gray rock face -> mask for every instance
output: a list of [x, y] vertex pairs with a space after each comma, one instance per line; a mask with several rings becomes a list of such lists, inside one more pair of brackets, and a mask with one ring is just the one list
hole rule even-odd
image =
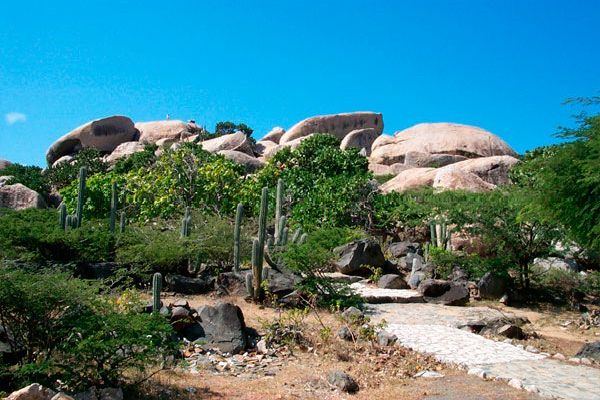
[[363, 265], [367, 265], [375, 267], [381, 267], [385, 264], [385, 259], [380, 246], [377, 242], [367, 239], [360, 239], [339, 247], [333, 251], [340, 257], [335, 263], [337, 270], [344, 274], [349, 274], [364, 273]]
[[355, 393], [360, 389], [357, 383], [351, 376], [344, 372], [339, 370], [333, 370], [328, 375], [328, 383], [343, 392], [351, 393]]
[[502, 297], [506, 292], [507, 287], [507, 283], [505, 278], [495, 275], [490, 272], [488, 272], [482, 276], [477, 284], [478, 289], [480, 297], [486, 299], [498, 299]]
[[408, 289], [409, 287], [408, 285], [400, 275], [394, 274], [386, 274], [381, 277], [377, 283], [377, 287], [384, 289]]
[[600, 361], [600, 341], [595, 341], [597, 342], [586, 343], [579, 351], [576, 355], [576, 357], [583, 358], [593, 359], [599, 361]]
[[267, 281], [267, 289], [270, 293], [275, 295], [279, 297], [282, 297], [293, 292], [297, 284], [301, 282], [301, 278], [291, 273], [287, 272], [279, 272], [271, 268], [266, 268], [265, 271], [267, 271], [265, 277]]
[[182, 140], [192, 134], [186, 123], [180, 120], [164, 120], [160, 121], [138, 122], [134, 125], [139, 131], [139, 141], [145, 144], [154, 143], [162, 139], [168, 139], [176, 141]]
[[365, 149], [366, 156], [370, 155], [371, 151], [371, 147], [375, 139], [381, 134], [376, 129], [370, 128], [360, 129], [354, 130], [348, 133], [342, 140], [340, 146], [341, 150], [345, 150], [350, 148]]
[[170, 274], [165, 276], [165, 280], [169, 288], [173, 291], [177, 293], [186, 294], [200, 294], [205, 293], [211, 290], [213, 286], [213, 281], [208, 279], [198, 278], [193, 278], [180, 275]]
[[342, 314], [342, 318], [343, 320], [351, 322], [358, 321], [364, 318], [364, 314], [362, 311], [355, 307], [348, 307]]
[[377, 337], [377, 341], [380, 346], [389, 346], [395, 343], [397, 339], [396, 335], [394, 335], [382, 330], [382, 331], [378, 332]]
[[372, 112], [354, 112], [352, 113], [345, 113], [312, 117], [299, 122], [287, 131], [280, 139], [279, 143], [282, 144], [315, 133], [324, 133], [333, 135], [342, 140], [349, 132], [359, 129], [371, 128], [376, 130], [379, 136], [383, 130], [383, 119], [381, 114]]
[[340, 339], [347, 341], [349, 341], [353, 340], [353, 336], [352, 333], [348, 327], [344, 325], [338, 330], [337, 335]]
[[410, 253], [416, 254], [418, 248], [420, 244], [407, 241], [401, 242], [396, 242], [389, 245], [387, 250], [393, 258], [399, 258], [405, 256]]
[[144, 150], [144, 144], [136, 141], [130, 142], [125, 142], [116, 147], [110, 155], [106, 156], [105, 160], [109, 163], [114, 163], [120, 159], [127, 157], [133, 154]]
[[427, 279], [419, 284], [418, 290], [423, 296], [425, 301], [429, 303], [458, 306], [467, 304], [470, 297], [469, 291], [464, 284], [441, 280], [431, 279]]
[[262, 137], [260, 141], [270, 141], [276, 144], [278, 144], [281, 138], [285, 133], [285, 129], [281, 127], [274, 127], [263, 137]]
[[204, 332], [204, 338], [207, 343], [207, 347], [214, 348], [218, 348], [221, 352], [235, 354], [245, 349], [247, 341], [246, 334], [246, 328], [242, 311], [239, 307], [231, 303], [218, 303], [214, 306], [204, 306], [198, 309], [198, 314], [201, 321], [200, 324]]
[[0, 208], [9, 208], [15, 210], [21, 210], [31, 208], [45, 208], [46, 206], [44, 199], [39, 193], [19, 183], [9, 185], [0, 186]]
[[77, 128], [63, 136], [51, 145], [46, 154], [46, 158], [49, 165], [51, 165], [62, 156], [67, 155], [71, 155], [83, 148], [94, 148], [104, 152], [111, 152], [121, 143], [138, 140], [139, 132], [135, 127], [130, 118], [122, 116], [113, 116], [89, 122]]

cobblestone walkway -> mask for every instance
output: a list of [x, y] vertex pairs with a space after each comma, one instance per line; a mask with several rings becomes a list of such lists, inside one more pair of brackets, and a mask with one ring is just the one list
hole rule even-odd
[[536, 393], [543, 397], [574, 400], [600, 400], [600, 369], [581, 365], [573, 365], [529, 352], [511, 344], [491, 340], [457, 328], [478, 321], [484, 321], [507, 317], [500, 312], [486, 307], [452, 307], [430, 304], [371, 304], [368, 309], [374, 323], [385, 319], [388, 324], [386, 330], [396, 335], [400, 344], [419, 352], [429, 354], [442, 362], [456, 365], [483, 378], [507, 381], [512, 386]]

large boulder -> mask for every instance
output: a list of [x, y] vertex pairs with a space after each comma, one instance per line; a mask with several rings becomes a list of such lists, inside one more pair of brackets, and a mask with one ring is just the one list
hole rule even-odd
[[578, 352], [575, 357], [592, 359], [600, 362], [600, 341], [596, 341], [594, 342], [586, 343]]
[[383, 121], [382, 114], [371, 112], [354, 112], [352, 113], [347, 113], [319, 116], [309, 118], [299, 122], [287, 131], [280, 139], [279, 143], [284, 144], [293, 140], [316, 133], [325, 133], [335, 136], [341, 140], [350, 132], [357, 129], [372, 128], [376, 130], [379, 136], [383, 130]]
[[395, 134], [393, 143], [379, 146], [373, 149], [370, 159], [374, 163], [390, 165], [399, 162], [404, 162], [408, 152], [418, 152], [432, 154], [441, 154], [460, 155], [468, 158], [485, 157], [507, 155], [515, 157], [516, 153], [510, 146], [494, 134], [477, 127], [451, 123], [423, 123], [411, 127]]
[[370, 155], [371, 151], [371, 147], [376, 138], [380, 136], [380, 132], [375, 129], [371, 128], [367, 128], [361, 129], [354, 130], [350, 132], [343, 138], [339, 147], [343, 150], [351, 148], [356, 148], [360, 150], [365, 148], [366, 156]]
[[179, 141], [182, 140], [191, 135], [191, 134], [186, 123], [180, 120], [162, 120], [160, 121], [138, 122], [134, 125], [139, 131], [139, 141], [146, 144], [156, 143], [159, 139], [171, 139]]
[[314, 136], [311, 134], [306, 136], [298, 138], [294, 140], [287, 142], [283, 144], [279, 144], [275, 146], [269, 148], [264, 151], [263, 156], [266, 159], [273, 157], [276, 153], [285, 148], [296, 149], [301, 143], [303, 141], [308, 138]]
[[236, 354], [245, 349], [247, 341], [246, 328], [242, 311], [239, 307], [231, 303], [220, 302], [213, 306], [203, 306], [198, 309], [198, 315], [200, 319], [200, 324], [204, 333], [203, 338], [208, 348], [216, 348], [224, 353]]
[[228, 159], [236, 163], [244, 166], [247, 172], [253, 172], [261, 168], [264, 164], [264, 162], [254, 157], [242, 152], [233, 150], [222, 150], [217, 153], [223, 156]]
[[262, 140], [260, 141], [259, 141], [255, 144], [254, 149], [255, 153], [259, 155], [259, 156], [263, 156], [271, 149], [278, 146], [278, 144], [272, 141], [266, 140]]
[[369, 163], [368, 168], [373, 174], [375, 176], [397, 175], [401, 172], [412, 168], [400, 163], [389, 165], [377, 164]]
[[356, 274], [367, 273], [362, 266], [370, 266], [378, 268], [383, 266], [386, 260], [378, 243], [369, 239], [360, 239], [339, 247], [334, 250], [338, 258], [334, 263], [339, 273], [347, 274]]
[[409, 287], [405, 280], [399, 275], [395, 274], [385, 274], [378, 280], [377, 285], [379, 288], [386, 289], [409, 289]]
[[535, 258], [532, 265], [545, 271], [548, 271], [554, 269], [566, 271], [578, 271], [579, 269], [577, 262], [571, 258], [548, 257], [544, 258]]
[[271, 268], [265, 268], [265, 278], [268, 292], [280, 298], [291, 293], [295, 290], [296, 285], [300, 283], [302, 279], [294, 274], [290, 272], [280, 272], [275, 270]]
[[388, 193], [394, 191], [400, 192], [424, 186], [432, 186], [436, 173], [436, 169], [432, 168], [411, 168], [413, 169], [404, 170], [399, 173], [392, 179], [384, 183], [380, 188], [383, 193]]
[[405, 256], [410, 253], [415, 254], [420, 246], [419, 243], [407, 241], [400, 242], [395, 242], [390, 244], [387, 249], [392, 258], [399, 258]]
[[432, 279], [427, 279], [420, 283], [418, 290], [423, 296], [424, 300], [429, 303], [457, 306], [466, 305], [469, 301], [470, 293], [465, 284], [457, 282]]
[[231, 150], [245, 153], [252, 156], [254, 155], [251, 143], [245, 133], [239, 131], [232, 134], [228, 134], [201, 142], [202, 149], [212, 153], [216, 153], [223, 150]]
[[63, 136], [53, 143], [47, 151], [46, 158], [49, 165], [51, 165], [62, 156], [74, 154], [83, 148], [94, 148], [104, 152], [111, 152], [121, 143], [138, 140], [139, 132], [135, 127], [133, 122], [130, 118], [123, 116], [113, 116], [89, 122], [77, 128]]
[[458, 168], [455, 167], [451, 168], [441, 168], [435, 175], [432, 186], [438, 190], [463, 190], [471, 192], [484, 192], [492, 190], [496, 187], [496, 185], [486, 182], [478, 176], [473, 173], [464, 171]]
[[10, 161], [2, 159], [0, 159], [0, 171], [4, 169], [12, 164]]
[[0, 186], [0, 208], [9, 208], [15, 210], [19, 210], [31, 208], [45, 208], [46, 206], [44, 199], [39, 193], [19, 183], [15, 184]]
[[285, 133], [285, 129], [281, 127], [274, 127], [265, 135], [261, 138], [261, 141], [270, 141], [276, 143], [274, 144], [279, 144], [279, 142], [281, 138]]
[[144, 150], [145, 146], [142, 142], [133, 141], [131, 142], [126, 142], [121, 144], [110, 154], [105, 157], [105, 161], [112, 164], [119, 160], [119, 159], [127, 157], [137, 152], [140, 152]]
[[395, 139], [394, 136], [391, 136], [386, 134], [382, 134], [376, 138], [373, 142], [371, 146], [371, 152], [375, 151], [377, 148], [391, 144], [395, 143]]
[[467, 157], [459, 155], [449, 154], [432, 154], [415, 151], [410, 151], [405, 154], [404, 164], [408, 166], [415, 167], [430, 167], [437, 168], [441, 167], [458, 162], [463, 161], [467, 159]]
[[480, 297], [486, 299], [498, 299], [502, 297], [506, 292], [507, 288], [507, 279], [501, 276], [488, 272], [482, 276], [478, 282], [477, 285]]
[[37, 383], [33, 383], [33, 384], [11, 393], [5, 400], [50, 400], [57, 394], [53, 390], [46, 388], [41, 385]]
[[506, 155], [504, 156], [494, 156], [471, 159], [459, 162], [440, 169], [458, 169], [466, 173], [471, 173], [476, 175], [486, 182], [495, 185], [504, 185], [510, 183], [509, 174], [510, 169], [520, 161], [512, 156]]

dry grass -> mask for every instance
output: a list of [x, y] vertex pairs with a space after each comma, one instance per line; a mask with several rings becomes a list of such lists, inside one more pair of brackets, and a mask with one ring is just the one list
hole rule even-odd
[[[140, 387], [137, 393], [127, 395], [130, 398], [165, 399], [317, 399], [323, 400], [330, 399], [431, 399], [438, 398], [463, 400], [476, 399], [536, 399], [536, 396], [509, 387], [503, 383], [485, 381], [439, 364], [435, 360], [399, 347], [381, 347], [371, 342], [360, 341], [354, 342], [343, 341], [335, 337], [335, 333], [342, 323], [336, 314], [320, 311], [318, 317], [311, 313], [303, 319], [305, 337], [310, 345], [304, 349], [294, 349], [293, 355], [286, 357], [275, 376], [236, 376], [205, 371], [195, 375], [179, 371], [164, 371], [154, 376]], [[235, 303], [242, 308], [247, 325], [261, 330], [262, 322], [278, 317], [280, 311], [245, 302], [242, 298], [231, 297], [217, 299]], [[327, 373], [333, 369], [344, 370], [356, 379], [360, 386], [360, 391], [354, 395], [343, 394], [330, 387], [326, 380]], [[216, 299], [208, 296], [192, 296], [184, 298], [194, 307], [214, 303]], [[422, 370], [434, 370], [446, 375], [438, 379], [413, 378], [414, 374]], [[322, 334], [322, 325], [332, 328], [330, 337]], [[165, 302], [173, 301], [180, 298], [166, 297]]]

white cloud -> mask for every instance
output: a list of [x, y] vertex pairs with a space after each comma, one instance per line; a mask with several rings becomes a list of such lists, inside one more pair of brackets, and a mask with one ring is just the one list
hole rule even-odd
[[24, 122], [27, 120], [27, 116], [25, 114], [18, 112], [8, 112], [10, 113], [5, 114], [5, 120], [8, 125], [12, 125], [19, 122]]

